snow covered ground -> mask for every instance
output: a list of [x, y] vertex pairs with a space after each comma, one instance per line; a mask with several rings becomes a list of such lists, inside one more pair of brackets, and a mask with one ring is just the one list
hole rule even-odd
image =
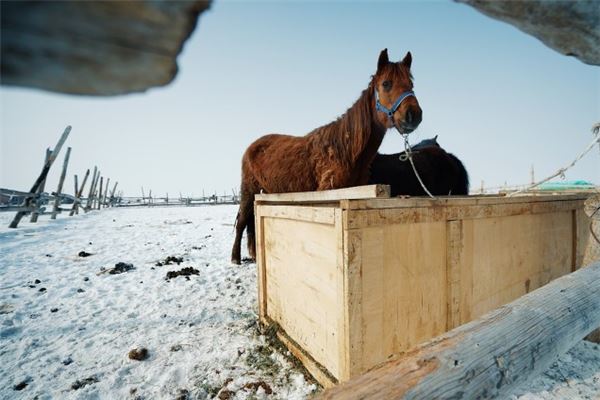
[[[269, 345], [267, 338], [259, 333], [257, 328], [256, 273], [254, 263], [235, 267], [228, 262], [236, 208], [232, 206], [109, 209], [52, 222], [44, 215], [36, 225], [23, 221], [17, 230], [6, 229], [12, 214], [0, 214], [0, 399], [48, 399], [52, 398], [107, 399], [228, 399], [305, 399], [318, 387], [282, 354]], [[550, 369], [512, 398], [525, 400], [552, 399], [600, 399], [600, 349], [598, 345], [581, 342]], [[141, 362], [128, 358], [130, 349], [148, 348], [148, 358]], [[130, 263], [136, 268], [116, 275], [107, 272], [119, 262]], [[179, 271], [186, 267], [193, 267], [198, 273], [166, 279], [168, 271]], [[183, 263], [156, 266], [170, 256], [183, 257]], [[86, 257], [78, 256], [81, 251], [91, 253]]]

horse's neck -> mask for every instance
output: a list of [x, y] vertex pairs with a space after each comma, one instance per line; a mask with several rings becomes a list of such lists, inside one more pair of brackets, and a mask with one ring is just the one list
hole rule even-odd
[[338, 150], [337, 156], [347, 163], [354, 166], [359, 166], [365, 162], [370, 162], [374, 156], [382, 141], [386, 129], [377, 121], [374, 106], [374, 90], [370, 85], [369, 88], [365, 89], [357, 101], [339, 118], [335, 121], [315, 131], [315, 135], [324, 135], [318, 142], [328, 142], [330, 146]]

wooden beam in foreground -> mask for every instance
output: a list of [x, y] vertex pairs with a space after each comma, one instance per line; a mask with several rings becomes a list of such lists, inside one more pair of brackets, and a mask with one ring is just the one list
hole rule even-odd
[[600, 325], [600, 263], [595, 263], [559, 279], [483, 316], [477, 320], [457, 328], [431, 341], [352, 380], [322, 393], [317, 399], [490, 399], [507, 396], [513, 390], [545, 370], [560, 356]]
[[259, 194], [255, 196], [256, 201], [275, 202], [318, 202], [335, 201], [351, 199], [390, 198], [390, 189], [389, 185], [377, 185], [369, 185], [352, 187], [340, 189], [319, 191], [285, 193], [263, 194]]

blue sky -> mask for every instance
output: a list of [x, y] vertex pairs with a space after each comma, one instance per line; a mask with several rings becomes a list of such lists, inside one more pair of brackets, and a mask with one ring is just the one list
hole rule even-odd
[[[484, 16], [468, 6], [451, 2], [242, 2], [216, 1], [209, 12], [202, 15], [196, 30], [178, 59], [180, 72], [173, 84], [139, 94], [108, 98], [67, 96], [20, 88], [1, 87], [0, 187], [27, 190], [39, 172], [45, 148], [53, 145], [67, 123], [74, 127], [68, 142], [72, 148], [68, 188], [72, 187], [72, 176], [96, 165], [129, 195], [139, 195], [141, 186], [158, 194], [228, 193], [239, 186], [240, 162], [244, 149], [259, 136], [274, 132], [301, 135], [338, 117], [356, 100], [375, 71], [378, 53], [388, 47], [391, 60], [400, 60], [408, 50], [412, 51], [416, 93], [424, 112], [424, 121], [410, 139], [414, 143], [437, 134], [440, 144], [465, 162], [474, 189], [484, 180], [486, 186], [528, 183], [531, 165], [535, 166], [536, 178], [545, 177], [572, 160], [591, 141], [590, 126], [600, 120], [600, 68], [587, 65], [571, 57], [563, 56], [509, 25]], [[595, 150], [567, 173], [567, 179], [585, 179], [600, 184], [600, 152]], [[388, 154], [402, 150], [401, 137], [394, 131], [389, 131], [380, 150]], [[60, 168], [55, 167], [50, 177], [49, 186], [55, 187]]]

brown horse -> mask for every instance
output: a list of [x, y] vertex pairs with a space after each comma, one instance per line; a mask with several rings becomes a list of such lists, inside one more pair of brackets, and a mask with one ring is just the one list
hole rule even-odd
[[417, 128], [422, 118], [422, 111], [412, 90], [413, 84], [410, 69], [412, 57], [409, 51], [401, 62], [389, 62], [386, 48], [380, 53], [376, 73], [357, 101], [338, 119], [313, 131], [302, 137], [274, 134], [263, 136], [250, 145], [243, 155], [240, 206], [236, 220], [236, 234], [231, 257], [233, 263], [239, 264], [242, 233], [247, 227], [248, 251], [251, 259], [255, 259], [254, 214], [253, 206], [255, 193], [277, 193], [334, 189], [366, 184], [369, 176], [369, 167], [382, 141], [387, 129], [394, 127], [403, 134], [408, 134]]

